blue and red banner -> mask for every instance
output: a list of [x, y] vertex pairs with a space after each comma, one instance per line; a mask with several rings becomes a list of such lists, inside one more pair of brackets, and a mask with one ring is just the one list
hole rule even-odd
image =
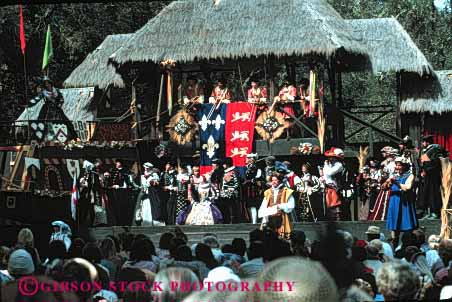
[[198, 118], [200, 138], [200, 171], [201, 175], [210, 172], [212, 169], [212, 160], [215, 158], [223, 159], [224, 157], [225, 126], [226, 122], [226, 105], [221, 103], [218, 107], [212, 104], [202, 104], [198, 112]]
[[252, 153], [254, 133], [254, 125], [256, 114], [256, 106], [246, 102], [240, 102], [236, 103], [227, 104], [226, 117], [225, 137], [226, 139], [226, 157], [231, 157], [233, 161], [234, 166], [238, 167], [242, 167], [246, 166], [246, 155]]
[[246, 155], [252, 152], [254, 133], [254, 124], [256, 116], [256, 106], [246, 102], [239, 102], [228, 104], [221, 104], [218, 108], [211, 104], [202, 104], [198, 112], [198, 116], [200, 136], [200, 173], [204, 174], [211, 171], [212, 159], [217, 158], [222, 160], [226, 157], [231, 157], [234, 165], [239, 168], [246, 166]]

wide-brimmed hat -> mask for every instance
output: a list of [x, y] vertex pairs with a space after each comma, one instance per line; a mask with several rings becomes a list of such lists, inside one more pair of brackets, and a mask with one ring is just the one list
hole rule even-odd
[[366, 234], [369, 234], [380, 235], [381, 232], [380, 227], [376, 226], [369, 226], [366, 232]]
[[143, 166], [145, 168], [149, 168], [149, 169], [154, 167], [154, 165], [152, 163], [148, 162], [144, 163]]
[[339, 148], [333, 147], [331, 148], [325, 152], [325, 156], [329, 157], [344, 158], [345, 155], [343, 150]]
[[382, 154], [383, 153], [386, 153], [390, 155], [396, 155], [398, 154], [398, 150], [390, 146], [386, 146], [380, 150]]
[[407, 164], [409, 164], [409, 162], [407, 158], [402, 156], [398, 156], [400, 157], [395, 158], [394, 162], [397, 162], [395, 163], [399, 162], [406, 165]]

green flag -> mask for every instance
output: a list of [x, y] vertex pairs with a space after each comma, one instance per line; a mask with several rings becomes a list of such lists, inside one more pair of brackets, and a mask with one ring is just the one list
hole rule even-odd
[[50, 61], [53, 56], [53, 50], [51, 34], [50, 25], [48, 25], [48, 27], [46, 37], [45, 48], [44, 53], [42, 66], [42, 70], [45, 70], [50, 62]]

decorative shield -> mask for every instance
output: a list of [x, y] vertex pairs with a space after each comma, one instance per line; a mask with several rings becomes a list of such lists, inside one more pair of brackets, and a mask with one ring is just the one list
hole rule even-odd
[[73, 177], [75, 173], [76, 178], [79, 178], [80, 174], [80, 164], [78, 160], [70, 159], [66, 159], [67, 170], [68, 170], [70, 176]]
[[167, 130], [170, 135], [170, 139], [180, 145], [183, 145], [187, 143], [192, 141], [197, 130], [197, 126], [193, 117], [184, 109], [182, 109], [175, 115], [171, 119], [167, 126], [168, 130]]
[[279, 138], [281, 136], [285, 129], [289, 127], [289, 122], [284, 118], [282, 113], [273, 111], [270, 115], [268, 112], [264, 111], [260, 115], [256, 121], [255, 126], [256, 131], [263, 139], [273, 143], [275, 139]]
[[35, 140], [39, 142], [43, 140], [45, 131], [45, 124], [41, 122], [32, 122], [29, 124], [30, 130], [32, 133], [32, 140]]

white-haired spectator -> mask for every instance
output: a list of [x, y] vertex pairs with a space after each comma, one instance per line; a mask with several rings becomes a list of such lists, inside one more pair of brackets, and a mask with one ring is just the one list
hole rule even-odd
[[438, 250], [439, 244], [441, 240], [439, 236], [440, 235], [430, 235], [428, 239], [429, 249], [426, 253], [426, 257], [428, 265], [429, 265], [430, 269], [432, 269], [434, 263], [440, 260], [439, 253], [438, 255]]
[[223, 254], [220, 248], [220, 245], [217, 236], [213, 234], [206, 234], [202, 239], [202, 243], [203, 243], [210, 247], [215, 258], [219, 263], [222, 263], [223, 258]]
[[409, 264], [403, 262], [398, 260], [393, 260], [385, 263], [378, 273], [376, 279], [378, 288], [384, 298], [384, 301], [405, 300], [403, 301], [415, 300], [418, 294], [420, 287], [420, 281], [416, 273]]

